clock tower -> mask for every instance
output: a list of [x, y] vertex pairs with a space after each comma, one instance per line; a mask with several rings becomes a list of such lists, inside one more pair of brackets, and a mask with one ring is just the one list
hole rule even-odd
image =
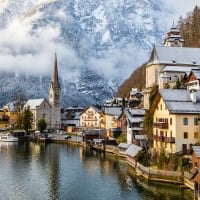
[[55, 54], [55, 58], [54, 63], [52, 76], [50, 85], [49, 96], [49, 102], [51, 106], [51, 128], [54, 129], [59, 129], [61, 126], [61, 116], [60, 99], [60, 94], [61, 90], [58, 75], [57, 58], [56, 52]]

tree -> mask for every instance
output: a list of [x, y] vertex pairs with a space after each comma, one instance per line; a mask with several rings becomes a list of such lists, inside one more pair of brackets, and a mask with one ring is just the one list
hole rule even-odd
[[32, 127], [33, 117], [32, 111], [31, 113], [30, 108], [30, 107], [28, 107], [24, 109], [21, 115], [21, 127], [26, 130], [27, 134]]
[[46, 129], [47, 125], [46, 121], [44, 121], [46, 120], [42, 118], [38, 120], [37, 126], [40, 132], [42, 132]]

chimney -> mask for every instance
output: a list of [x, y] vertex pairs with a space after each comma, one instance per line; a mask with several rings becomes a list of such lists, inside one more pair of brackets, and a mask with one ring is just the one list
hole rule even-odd
[[196, 103], [197, 101], [197, 91], [195, 90], [191, 90], [190, 93], [190, 97], [193, 103]]

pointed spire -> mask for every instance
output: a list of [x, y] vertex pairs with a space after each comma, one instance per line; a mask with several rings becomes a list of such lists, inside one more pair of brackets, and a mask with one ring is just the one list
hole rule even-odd
[[52, 81], [54, 87], [60, 88], [59, 80], [58, 75], [57, 60], [57, 56], [55, 51], [54, 69], [53, 68]]

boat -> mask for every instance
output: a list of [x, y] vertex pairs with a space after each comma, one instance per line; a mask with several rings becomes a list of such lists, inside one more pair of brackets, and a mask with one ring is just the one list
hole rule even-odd
[[5, 135], [0, 135], [0, 143], [1, 141], [4, 142], [18, 142], [18, 138], [13, 136], [9, 134], [3, 134]]

